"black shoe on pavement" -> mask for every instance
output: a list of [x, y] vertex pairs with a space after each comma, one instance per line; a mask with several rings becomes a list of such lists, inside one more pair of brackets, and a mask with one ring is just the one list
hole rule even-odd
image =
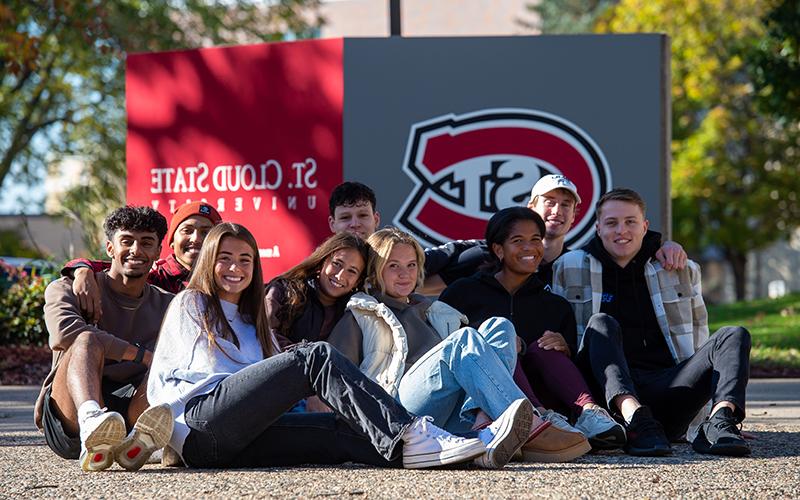
[[727, 407], [723, 407], [702, 423], [692, 444], [693, 449], [699, 453], [732, 456], [740, 456], [749, 455], [751, 451], [749, 446], [742, 436], [738, 426], [738, 422], [731, 409]]
[[664, 456], [672, 453], [672, 449], [661, 424], [652, 415], [648, 407], [642, 406], [636, 410], [632, 417], [631, 422], [626, 425], [627, 438], [627, 442], [624, 448], [627, 454], [638, 456]]

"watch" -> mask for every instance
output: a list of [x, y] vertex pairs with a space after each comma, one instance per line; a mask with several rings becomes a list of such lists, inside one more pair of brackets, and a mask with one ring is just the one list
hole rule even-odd
[[138, 348], [138, 349], [137, 353], [133, 361], [140, 364], [142, 363], [146, 350], [146, 349], [142, 344], [137, 342], [137, 343], [132, 344]]

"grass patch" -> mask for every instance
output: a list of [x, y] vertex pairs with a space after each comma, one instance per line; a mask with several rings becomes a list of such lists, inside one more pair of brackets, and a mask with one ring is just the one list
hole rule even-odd
[[772, 368], [789, 368], [800, 370], [800, 292], [777, 299], [761, 299], [724, 305], [708, 306], [709, 326], [712, 333], [724, 325], [738, 325], [746, 327], [751, 333], [753, 345], [751, 356], [751, 365]]

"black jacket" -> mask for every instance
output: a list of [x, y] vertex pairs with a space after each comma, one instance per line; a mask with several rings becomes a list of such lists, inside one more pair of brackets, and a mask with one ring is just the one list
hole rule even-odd
[[559, 333], [565, 338], [573, 357], [577, 350], [576, 321], [570, 305], [564, 298], [555, 295], [546, 290], [543, 283], [533, 274], [512, 296], [493, 275], [488, 273], [477, 273], [475, 275], [457, 280], [442, 293], [439, 299], [457, 309], [468, 317], [470, 326], [477, 328], [484, 321], [493, 316], [507, 317], [514, 325], [517, 333], [528, 345], [541, 337], [547, 329]]

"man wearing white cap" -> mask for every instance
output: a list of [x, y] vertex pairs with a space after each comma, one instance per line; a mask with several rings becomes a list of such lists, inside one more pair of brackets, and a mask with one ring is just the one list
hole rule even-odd
[[[565, 237], [571, 228], [581, 199], [574, 183], [561, 174], [550, 174], [541, 177], [533, 187], [527, 206], [541, 216], [545, 223], [546, 229], [543, 241], [545, 253], [536, 275], [543, 282], [549, 286], [552, 281], [552, 263], [569, 250], [564, 244]], [[459, 278], [472, 275], [488, 257], [488, 251], [484, 240], [466, 240], [452, 242], [426, 250], [426, 279], [423, 293], [434, 295], [439, 293], [450, 283]], [[687, 256], [682, 247], [674, 242], [666, 241], [656, 254], [656, 258], [666, 270], [682, 269], [686, 266]]]

